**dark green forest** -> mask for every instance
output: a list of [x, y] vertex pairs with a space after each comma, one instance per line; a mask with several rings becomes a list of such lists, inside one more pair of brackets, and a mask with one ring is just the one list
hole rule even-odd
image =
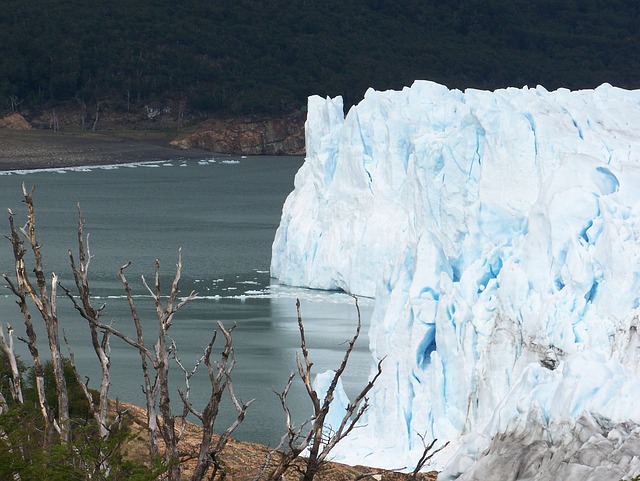
[[626, 88], [640, 88], [640, 2], [633, 0], [417, 0], [102, 0], [0, 0], [0, 110], [40, 108], [70, 101], [86, 102], [107, 101], [124, 109], [135, 103], [172, 100], [199, 111], [222, 113], [273, 113], [303, 108], [309, 95], [343, 95], [347, 106], [359, 101], [368, 87], [397, 90], [417, 79], [433, 80], [454, 88], [493, 88], [543, 85], [547, 88], [592, 88], [604, 82]]

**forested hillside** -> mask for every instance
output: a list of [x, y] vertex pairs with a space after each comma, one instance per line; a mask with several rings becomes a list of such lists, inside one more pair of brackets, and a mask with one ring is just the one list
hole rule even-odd
[[454, 2], [435, 0], [107, 0], [0, 0], [0, 110], [40, 108], [65, 101], [92, 103], [106, 100], [124, 110], [134, 104], [168, 100], [182, 103], [192, 110], [222, 113], [272, 113], [302, 108], [310, 94], [344, 95], [346, 105], [357, 102], [369, 86], [377, 89], [400, 88], [419, 78], [437, 81], [456, 88], [492, 88], [541, 84], [549, 89], [594, 87], [604, 82], [627, 88], [640, 88], [640, 3], [635, 0], [462, 0]]

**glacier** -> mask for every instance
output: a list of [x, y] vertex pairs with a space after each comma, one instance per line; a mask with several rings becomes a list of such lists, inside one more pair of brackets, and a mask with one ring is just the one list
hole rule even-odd
[[439, 480], [618, 479], [640, 475], [640, 93], [605, 84], [593, 90], [510, 88], [493, 91], [453, 90], [433, 82], [419, 81], [399, 91], [367, 91], [363, 100], [344, 115], [342, 98], [309, 97], [306, 127], [306, 160], [294, 179], [294, 191], [287, 197], [272, 249], [271, 275], [281, 283], [318, 289], [337, 289], [376, 299], [368, 338], [373, 361], [383, 360], [383, 373], [371, 395], [371, 405], [361, 426], [338, 446], [337, 461], [413, 470], [426, 442], [437, 438], [436, 447], [449, 443], [425, 468], [440, 470]]

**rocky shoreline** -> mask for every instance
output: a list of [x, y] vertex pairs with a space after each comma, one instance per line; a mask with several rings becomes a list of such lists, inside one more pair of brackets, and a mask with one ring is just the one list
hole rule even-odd
[[172, 108], [139, 110], [125, 114], [105, 108], [101, 111], [100, 119], [88, 131], [86, 115], [70, 107], [55, 110], [23, 114], [16, 112], [0, 115], [0, 171], [23, 169], [50, 168], [146, 161], [159, 161], [192, 158], [222, 154], [239, 155], [304, 155], [305, 148], [304, 130], [306, 114], [299, 111], [272, 117], [253, 115], [213, 118], [198, 121], [192, 119], [184, 125], [174, 118]]
[[306, 114], [299, 112], [293, 112], [287, 115], [275, 117], [244, 116], [232, 118], [212, 119], [197, 125], [197, 131], [172, 141], [171, 146], [181, 149], [201, 148], [216, 153], [240, 153], [246, 155], [305, 155], [305, 126]]
[[141, 161], [162, 161], [194, 158], [204, 158], [213, 154], [203, 149], [178, 150], [169, 146], [169, 140], [157, 135], [151, 135], [147, 138], [130, 138], [116, 135], [92, 133], [59, 133], [49, 130], [26, 130], [0, 129], [0, 171], [36, 169], [118, 164]]

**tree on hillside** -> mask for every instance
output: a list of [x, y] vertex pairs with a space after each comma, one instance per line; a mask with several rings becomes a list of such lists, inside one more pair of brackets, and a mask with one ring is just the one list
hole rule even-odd
[[[417, 79], [433, 80], [453, 88], [498, 88], [540, 84], [548, 88], [593, 88], [605, 81], [624, 88], [640, 87], [640, 36], [637, 30], [640, 8], [636, 0], [584, 1], [546, 1], [460, 0], [456, 2], [416, 1], [333, 0], [296, 2], [280, 0], [240, 0], [151, 2], [116, 0], [100, 3], [84, 0], [60, 2], [5, 0], [0, 18], [0, 109], [47, 109], [79, 98], [93, 107], [98, 99], [104, 100], [104, 108], [130, 112], [154, 102], [178, 104], [184, 96], [193, 115], [262, 113], [273, 114], [302, 107], [309, 95], [344, 95], [346, 108], [358, 102], [369, 86], [381, 90], [402, 88]], [[180, 108], [175, 108], [174, 119], [180, 125]]]

